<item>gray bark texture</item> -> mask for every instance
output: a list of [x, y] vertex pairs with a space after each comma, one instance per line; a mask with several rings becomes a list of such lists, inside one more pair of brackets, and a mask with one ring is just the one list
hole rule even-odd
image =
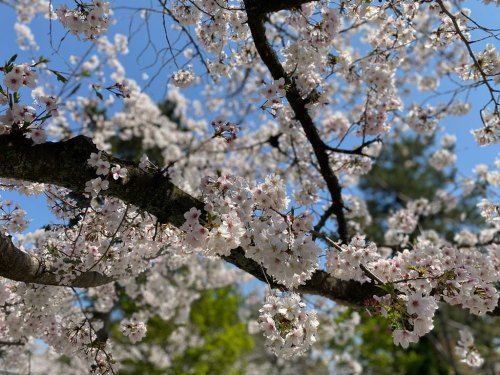
[[[49, 142], [37, 145], [20, 135], [0, 135], [0, 177], [17, 179], [27, 181], [52, 184], [67, 188], [79, 193], [83, 193], [86, 182], [96, 177], [95, 170], [87, 165], [87, 160], [93, 152], [99, 151], [89, 138], [80, 135], [65, 142]], [[203, 211], [203, 202], [187, 194], [162, 175], [141, 170], [134, 163], [114, 158], [106, 153], [102, 153], [104, 159], [128, 168], [129, 181], [125, 184], [111, 179], [108, 190], [100, 192], [106, 195], [118, 198], [156, 216], [161, 223], [169, 223], [175, 226], [181, 226], [185, 220], [183, 216], [193, 206]], [[0, 235], [0, 275], [13, 280], [46, 285], [59, 285], [52, 265], [15, 247], [8, 236]], [[307, 283], [298, 287], [297, 292], [323, 296], [336, 301], [360, 307], [375, 294], [382, 294], [382, 290], [371, 283], [362, 284], [354, 281], [345, 281], [339, 280], [318, 269]], [[263, 281], [269, 280], [273, 288], [286, 289], [281, 285], [275, 283], [269, 275], [265, 275], [262, 266], [254, 261], [245, 257], [244, 249], [239, 248], [232, 250], [230, 255], [223, 259]], [[79, 287], [89, 287], [103, 285], [114, 280], [96, 272], [85, 272], [66, 286]]]

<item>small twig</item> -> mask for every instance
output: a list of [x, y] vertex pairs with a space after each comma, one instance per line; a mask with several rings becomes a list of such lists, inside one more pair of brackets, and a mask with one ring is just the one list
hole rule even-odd
[[363, 271], [370, 279], [378, 284], [385, 284], [385, 282], [384, 282], [370, 271], [365, 265], [361, 264], [360, 263], [360, 267]]

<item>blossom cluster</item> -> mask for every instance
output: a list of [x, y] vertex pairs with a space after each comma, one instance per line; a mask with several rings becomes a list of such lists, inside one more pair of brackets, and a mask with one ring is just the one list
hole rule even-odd
[[421, 134], [430, 135], [434, 134], [440, 119], [439, 113], [437, 109], [429, 105], [425, 107], [420, 106], [416, 104], [411, 104], [406, 120], [407, 125], [412, 128], [416, 132]]
[[[14, 130], [19, 130], [29, 135], [35, 144], [44, 143], [47, 139], [47, 134], [43, 126], [45, 122], [48, 118], [58, 116], [57, 98], [43, 94], [35, 95], [39, 98], [31, 105], [27, 105], [21, 104], [21, 96], [20, 92], [21, 88], [26, 87], [33, 89], [37, 86], [38, 75], [33, 68], [38, 64], [14, 64], [15, 57], [7, 63], [1, 69], [5, 74], [4, 78], [0, 87], [0, 106], [7, 105], [5, 112], [0, 118], [0, 134], [8, 134]], [[39, 114], [36, 107], [40, 107], [40, 104], [44, 104], [45, 107]]]
[[446, 149], [441, 149], [433, 153], [429, 159], [429, 164], [434, 168], [437, 170], [442, 170], [446, 167], [448, 166], [455, 165], [454, 164], [456, 160], [456, 155]]
[[472, 367], [480, 367], [484, 364], [484, 359], [477, 350], [474, 346], [474, 338], [470, 330], [466, 328], [459, 331], [460, 339], [457, 343], [455, 350], [456, 354], [461, 358], [461, 361]]
[[214, 137], [221, 137], [225, 139], [229, 143], [235, 140], [237, 137], [238, 126], [233, 123], [225, 121], [222, 117], [218, 117], [211, 124], [214, 130]]
[[496, 223], [500, 222], [500, 204], [495, 204], [485, 199], [482, 199], [477, 205], [481, 210], [481, 216], [484, 217], [485, 221], [488, 223]]
[[192, 73], [192, 66], [191, 66], [187, 69], [189, 70], [181, 69], [180, 69], [173, 74], [172, 78], [174, 85], [181, 88], [185, 88], [190, 86], [195, 83], [196, 79], [196, 75]]
[[339, 153], [333, 153], [330, 158], [331, 160], [332, 168], [336, 171], [340, 172], [351, 178], [360, 176], [366, 174], [372, 169], [373, 161], [370, 157], [362, 155], [351, 155]]
[[292, 212], [287, 214], [279, 212], [288, 208], [289, 201], [285, 193], [285, 187], [281, 179], [275, 175], [266, 177], [265, 182], [251, 188], [244, 179], [225, 174], [217, 179], [205, 178], [201, 186], [206, 202], [205, 209], [208, 213], [208, 221], [204, 226], [200, 222], [201, 211], [194, 207], [184, 215], [186, 221], [181, 228], [186, 231], [186, 242], [189, 247], [205, 249], [209, 254], [228, 255], [231, 249], [241, 246], [246, 252], [246, 256], [255, 260], [264, 266], [269, 274], [279, 282], [289, 287], [293, 287], [303, 283], [309, 279], [318, 266], [318, 258], [320, 250], [309, 235], [312, 225], [312, 217], [306, 213], [297, 215]]
[[416, 229], [418, 222], [418, 215], [415, 210], [409, 209], [401, 209], [391, 214], [391, 215], [388, 219], [388, 229], [384, 234], [386, 245], [404, 244], [408, 243], [409, 239], [409, 235]]
[[[384, 257], [373, 243], [366, 244], [363, 236], [355, 236], [348, 245], [342, 244], [328, 253], [326, 268], [332, 275], [343, 280], [355, 280], [360, 282], [373, 281], [383, 284], [394, 292], [381, 298], [375, 297], [382, 313], [389, 318], [394, 328], [394, 342], [406, 348], [410, 343], [415, 342], [433, 328], [433, 316], [438, 307], [437, 302], [443, 300], [452, 305], [459, 304], [468, 309], [474, 314], [481, 315], [496, 308], [500, 296], [493, 283], [500, 277], [498, 267], [497, 246], [493, 244], [483, 247], [483, 252], [477, 251], [478, 239], [474, 234], [468, 231], [462, 231], [455, 236], [456, 246], [440, 239], [434, 231], [427, 231], [418, 237], [411, 250], [407, 249], [389, 258]], [[408, 209], [398, 211], [399, 215], [388, 219], [390, 224], [403, 235], [413, 232], [416, 226], [416, 215], [424, 215], [430, 213], [425, 204], [415, 202], [408, 205]]]
[[286, 359], [290, 359], [304, 354], [308, 349], [316, 340], [315, 335], [319, 324], [314, 311], [306, 312], [305, 303], [300, 301], [300, 296], [296, 294], [289, 294], [291, 295], [280, 297], [271, 295], [267, 297], [266, 302], [259, 311], [260, 313], [259, 319], [260, 327], [266, 338], [266, 344], [276, 356]]
[[376, 135], [386, 133], [390, 130], [390, 126], [387, 122], [387, 109], [385, 104], [380, 104], [374, 108], [367, 110], [363, 117], [364, 124], [363, 124], [362, 128], [357, 131], [357, 134], [361, 136], [372, 135]]
[[328, 255], [326, 267], [327, 271], [336, 277], [342, 280], [355, 280], [361, 282], [366, 282], [370, 280], [361, 266], [376, 261], [380, 256], [374, 243], [365, 241], [365, 236], [361, 235], [357, 235], [353, 237], [348, 245], [343, 244], [337, 248], [330, 249]]
[[[102, 152], [100, 151], [97, 153], [91, 153], [90, 157], [87, 161], [88, 165], [95, 168], [97, 175], [101, 175], [107, 178], [110, 173], [114, 180], [122, 179], [124, 183], [127, 181], [128, 173], [127, 169], [116, 164], [111, 167], [111, 164], [107, 161], [102, 159]], [[86, 181], [85, 192], [90, 194], [94, 198], [103, 190], [107, 190], [109, 187], [109, 180], [98, 177], [87, 182]]]
[[381, 259], [368, 265], [367, 268], [380, 279], [393, 286], [397, 292], [377, 299], [384, 314], [390, 318], [395, 329], [393, 333], [395, 343], [407, 347], [410, 342], [418, 342], [418, 338], [427, 333], [433, 328], [433, 317], [438, 301], [443, 300], [450, 304], [461, 304], [464, 308], [468, 308], [473, 314], [482, 315], [494, 309], [498, 302], [499, 296], [493, 284], [499, 277], [498, 273], [495, 269], [498, 262], [493, 248], [485, 254], [478, 252], [468, 244], [464, 247], [455, 247], [443, 242], [436, 243], [436, 238], [430, 232], [425, 236], [420, 236], [413, 250], [405, 250], [395, 257], [388, 259]]
[[482, 116], [483, 118], [484, 126], [481, 128], [472, 130], [471, 132], [476, 142], [481, 146], [485, 146], [498, 143], [500, 142], [500, 113], [496, 112], [492, 113], [485, 111]]
[[56, 13], [64, 27], [68, 28], [72, 34], [77, 35], [83, 33], [87, 39], [93, 39], [102, 34], [107, 30], [109, 22], [108, 17], [110, 13], [109, 2], [98, 0], [92, 0], [91, 4], [78, 3], [76, 9], [70, 10], [66, 5], [62, 5], [56, 12]]
[[[4, 76], [3, 83], [7, 88], [13, 92], [17, 92], [23, 85], [32, 89], [36, 87], [36, 81], [38, 77], [38, 74], [32, 70], [32, 68], [27, 64], [22, 64], [18, 65], [14, 65], [10, 71]], [[1, 103], [6, 105], [6, 99], [4, 98], [5, 103]], [[7, 94], [3, 93], [4, 97]]]
[[18, 204], [14, 204], [11, 200], [1, 200], [0, 196], [0, 231], [6, 230], [11, 233], [19, 233], [26, 229], [29, 222], [25, 219], [26, 211], [20, 208]]
[[331, 342], [332, 340], [338, 345], [347, 345], [356, 335], [356, 330], [361, 322], [361, 315], [356, 311], [352, 311], [345, 306], [339, 305], [325, 311], [327, 314], [318, 314], [318, 319], [320, 323], [320, 328], [319, 336], [322, 342]]
[[436, 297], [429, 295], [426, 291], [417, 290], [412, 291], [407, 294], [387, 294], [381, 297], [374, 296], [375, 304], [381, 312], [383, 316], [387, 317], [394, 330], [392, 334], [395, 345], [399, 345], [406, 349], [410, 343], [415, 343], [419, 341], [419, 338], [431, 331], [434, 327], [433, 322], [433, 318], [438, 306]]
[[[192, 291], [201, 288], [217, 288], [234, 282], [239, 276], [234, 270], [228, 271], [221, 262], [204, 264], [196, 255], [180, 259], [175, 248], [170, 256], [158, 257], [158, 247], [153, 243], [140, 238], [140, 234], [151, 236], [152, 231], [144, 229], [142, 220], [134, 221], [138, 213], [132, 213], [127, 219], [132, 226], [123, 225], [119, 228], [128, 236], [137, 228], [137, 242], [126, 244], [137, 248], [136, 254], [126, 247], [113, 246], [107, 250], [100, 246], [116, 229], [115, 225], [122, 220], [117, 211], [124, 210], [118, 201], [107, 202], [97, 212], [90, 208], [84, 218], [76, 227], [61, 229], [66, 233], [57, 238], [57, 227], [50, 232], [39, 231], [23, 238], [21, 243], [35, 243], [33, 253], [40, 256], [44, 245], [50, 247], [50, 256], [44, 257], [49, 261], [58, 256], [63, 258], [62, 265], [58, 265], [58, 270], [79, 275], [78, 269], [91, 268], [99, 272], [110, 272], [120, 279], [120, 285], [131, 298], [135, 298], [137, 306], [154, 306], [154, 310], [146, 309], [120, 322], [120, 330], [133, 343], [140, 341], [147, 332], [146, 321], [154, 315], [166, 320], [176, 316], [176, 324], [184, 325], [189, 315], [189, 306], [198, 295]], [[2, 279], [0, 283], [0, 301], [6, 306], [0, 310], [0, 337], [23, 342], [28, 335], [39, 337], [56, 353], [72, 356], [71, 365], [78, 363], [78, 373], [90, 373], [89, 364], [93, 372], [104, 374], [109, 373], [114, 358], [120, 354], [119, 348], [115, 347], [111, 356], [109, 341], [90, 346], [97, 338], [97, 333], [104, 325], [99, 318], [84, 314], [91, 308], [104, 313], [112, 310], [117, 299], [114, 283], [88, 289], [89, 304], [84, 311], [79, 308], [78, 297], [68, 288], [21, 284]], [[199, 345], [192, 338], [192, 333], [188, 331], [177, 337], [182, 342], [182, 347]], [[142, 281], [139, 286], [132, 278], [124, 278], [125, 274], [131, 274], [132, 268], [142, 273]], [[65, 196], [57, 206], [75, 207], [76, 203]], [[146, 268], [142, 256], [150, 257], [156, 253], [155, 262]], [[64, 190], [52, 188], [48, 196], [62, 195]], [[78, 238], [79, 229], [84, 233], [93, 233], [84, 241]], [[59, 217], [70, 218], [70, 211], [59, 211]], [[153, 222], [148, 219], [146, 225], [153, 229]], [[169, 268], [168, 276], [159, 272]], [[183, 267], [183, 272], [175, 272], [176, 267]], [[10, 366], [16, 362], [8, 358]], [[127, 358], [134, 354], [126, 351]], [[86, 260], [86, 254], [94, 257]], [[165, 288], [168, 277], [169, 287]], [[163, 241], [168, 239], [160, 235]], [[165, 298], [156, 298], [160, 294]]]
[[493, 44], [487, 44], [484, 51], [476, 55], [476, 59], [477, 63], [475, 62], [469, 65], [465, 64], [455, 69], [458, 75], [464, 80], [478, 80], [483, 79], [483, 74], [486, 76], [490, 76], [494, 77], [495, 83], [500, 83], [499, 72], [500, 74], [500, 55]]
[[265, 97], [266, 101], [262, 107], [263, 108], [267, 107], [271, 108], [273, 114], [276, 114], [278, 109], [283, 106], [282, 101], [286, 94], [286, 87], [285, 80], [282, 76], [279, 80], [273, 80], [273, 82], [265, 84], [263, 89], [261, 89], [261, 95]]
[[138, 321], [134, 316], [130, 319], [125, 319], [121, 321], [120, 326], [120, 330], [122, 334], [130, 339], [131, 343], [135, 344], [140, 341], [145, 337], [147, 332], [147, 328], [144, 322]]

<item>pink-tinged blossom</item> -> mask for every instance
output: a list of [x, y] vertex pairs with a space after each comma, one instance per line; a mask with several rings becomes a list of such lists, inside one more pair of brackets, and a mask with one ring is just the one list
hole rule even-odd
[[150, 166], [150, 162], [148, 156], [144, 154], [141, 158], [138, 166], [141, 170], [146, 171], [147, 171], [148, 167]]
[[191, 68], [187, 70], [183, 69], [179, 69], [178, 71], [173, 74], [172, 79], [173, 82], [176, 87], [185, 88], [186, 88], [192, 85], [196, 82], [196, 76], [192, 71], [192, 66]]
[[106, 161], [99, 159], [96, 163], [96, 173], [99, 175], [107, 176], [110, 170], [110, 163], [107, 161]]
[[317, 328], [319, 324], [316, 315], [315, 311], [306, 311], [305, 304], [300, 300], [300, 296], [296, 294], [291, 294], [287, 296], [280, 297], [271, 295], [267, 297], [265, 305], [260, 309], [259, 324], [266, 338], [266, 344], [276, 356], [286, 359], [304, 355], [310, 345], [316, 341], [316, 336]]
[[476, 142], [481, 146], [486, 146], [498, 143], [500, 142], [500, 114], [497, 112], [484, 111], [482, 116], [483, 122], [483, 127], [478, 129], [470, 130]]
[[197, 224], [201, 214], [201, 211], [193, 207], [189, 211], [184, 214], [184, 218], [186, 219], [186, 225], [190, 225]]
[[261, 92], [268, 99], [266, 100], [272, 101], [273, 99], [277, 99], [285, 96], [286, 93], [285, 88], [285, 81], [283, 77], [277, 80], [276, 80], [271, 83], [265, 85]]
[[96, 167], [101, 157], [102, 152], [100, 151], [97, 153], [91, 153], [90, 157], [91, 158], [87, 159], [87, 164], [92, 167]]
[[326, 270], [336, 277], [343, 280], [355, 280], [361, 282], [366, 282], [370, 280], [365, 273], [361, 266], [362, 265], [366, 266], [380, 258], [376, 245], [372, 242], [365, 241], [365, 236], [359, 235], [355, 235], [352, 239], [349, 245], [342, 244], [341, 246], [331, 248], [327, 255], [327, 263]]
[[34, 144], [38, 144], [46, 142], [47, 138], [47, 134], [46, 134], [45, 130], [44, 130], [40, 128], [32, 128], [30, 131], [31, 139], [33, 140]]
[[124, 336], [128, 337], [133, 344], [134, 344], [140, 341], [145, 337], [147, 332], [147, 328], [145, 323], [141, 321], [137, 321], [133, 318], [129, 320], [125, 318], [120, 324], [120, 330]]
[[393, 331], [393, 340], [395, 345], [399, 345], [403, 348], [406, 349], [408, 348], [410, 343], [417, 343], [419, 339], [417, 335], [413, 332], [406, 330], [397, 329]]
[[119, 166], [121, 165], [115, 164], [111, 169], [111, 171], [113, 179], [117, 180], [120, 179], [126, 179], [128, 175], [128, 170], [124, 167]]
[[455, 352], [461, 359], [461, 361], [471, 367], [480, 367], [484, 364], [484, 359], [477, 350], [474, 346], [474, 338], [470, 330], [466, 328], [459, 331], [460, 339], [459, 339], [455, 348]]
[[110, 15], [109, 2], [99, 1], [95, 1], [91, 4], [85, 4], [73, 10], [69, 10], [66, 5], [62, 5], [56, 12], [59, 19], [63, 26], [69, 29], [72, 34], [78, 36], [82, 33], [85, 35], [86, 39], [95, 39], [107, 30], [109, 22], [108, 16]]
[[35, 88], [37, 79], [38, 79], [38, 74], [33, 71], [26, 63], [21, 65], [15, 65], [10, 72], [5, 75], [3, 80], [3, 84], [10, 90], [14, 92], [18, 91], [23, 86], [31, 88]]
[[433, 323], [433, 319], [429, 317], [420, 317], [413, 319], [413, 329], [415, 333], [416, 334], [420, 337], [421, 337], [430, 332], [434, 327]]
[[23, 79], [22, 74], [18, 73], [16, 73], [13, 69], [12, 71], [6, 74], [3, 80], [3, 84], [9, 89], [14, 92], [19, 90], [21, 87], [23, 83]]
[[58, 111], [57, 100], [55, 97], [51, 96], [42, 96], [38, 98], [41, 102], [45, 104], [45, 110], [53, 116], [58, 116], [59, 112]]
[[430, 318], [434, 316], [434, 314], [438, 307], [435, 299], [431, 296], [424, 297], [420, 294], [416, 293], [409, 296], [407, 304], [407, 310], [410, 315], [415, 314], [419, 317], [426, 318]]
[[101, 177], [98, 177], [98, 178], [87, 181], [85, 187], [85, 192], [90, 194], [92, 197], [96, 197], [102, 190], [107, 190], [109, 186], [109, 182], [108, 180], [104, 180], [103, 181]]
[[432, 155], [429, 159], [429, 164], [434, 168], [439, 171], [443, 170], [446, 166], [451, 166], [455, 163], [456, 159], [456, 155], [450, 152], [449, 150], [445, 149], [441, 149], [432, 154]]

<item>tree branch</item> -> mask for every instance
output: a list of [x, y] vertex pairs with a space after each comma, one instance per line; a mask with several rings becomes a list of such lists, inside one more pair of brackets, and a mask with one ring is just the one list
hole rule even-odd
[[102, 285], [114, 280], [100, 273], [94, 271], [83, 273], [70, 282], [70, 284], [61, 284], [58, 279], [54, 269], [50, 263], [46, 262], [39, 258], [21, 250], [14, 246], [10, 237], [7, 236], [0, 232], [0, 275], [12, 280], [45, 285], [60, 285], [78, 287], [84, 288]]
[[[34, 182], [54, 184], [83, 194], [86, 182], [97, 177], [95, 169], [87, 165], [87, 161], [91, 153], [100, 152], [89, 137], [78, 136], [67, 141], [54, 143], [50, 142], [36, 145], [21, 135], [0, 135], [0, 177], [19, 179]], [[169, 222], [177, 226], [182, 225], [185, 220], [183, 214], [193, 207], [203, 209], [203, 203], [187, 194], [161, 175], [144, 172], [131, 162], [126, 161], [104, 154], [108, 161], [127, 168], [129, 180], [125, 185], [118, 181], [110, 180], [109, 189], [101, 193], [121, 199], [146, 211], [152, 213], [163, 223]]]
[[245, 8], [248, 14], [251, 13], [254, 15], [262, 15], [283, 10], [287, 10], [298, 9], [303, 5], [315, 1], [320, 1], [318, 0], [246, 0], [245, 3]]
[[[0, 135], [0, 177], [53, 184], [67, 188], [80, 193], [84, 192], [85, 182], [96, 177], [95, 170], [87, 165], [87, 160], [92, 152], [98, 152], [96, 147], [88, 137], [79, 136], [64, 142], [49, 142], [37, 145], [19, 134]], [[162, 175], [145, 172], [130, 162], [117, 159], [103, 152], [102, 157], [128, 168], [129, 180], [125, 185], [118, 181], [110, 180], [109, 189], [101, 192], [106, 195], [118, 198], [156, 216], [161, 223], [170, 223], [176, 226], [182, 225], [185, 220], [183, 216], [191, 207], [196, 207], [203, 212], [204, 204], [180, 189]], [[9, 237], [0, 233], [0, 276], [13, 280], [30, 283], [79, 287], [93, 287], [106, 284], [115, 280], [107, 276], [94, 271], [82, 273], [67, 285], [59, 283], [52, 265], [15, 247]], [[339, 280], [323, 270], [317, 270], [305, 284], [296, 288], [296, 292], [321, 296], [338, 302], [360, 308], [374, 295], [384, 295], [384, 291], [373, 284]], [[223, 257], [224, 260], [247, 272], [263, 282], [269, 281], [272, 288], [285, 290], [285, 287], [273, 281], [271, 276], [265, 274], [261, 265], [245, 256], [245, 251], [241, 247], [232, 250], [230, 255]], [[499, 306], [490, 315], [500, 315]]]
[[473, 61], [475, 68], [480, 72], [482, 82], [486, 85], [488, 89], [490, 94], [491, 100], [495, 105], [495, 113], [498, 113], [498, 106], [499, 104], [494, 94], [495, 91], [491, 85], [486, 74], [477, 58], [472, 49], [470, 43], [462, 31], [456, 17], [449, 11], [445, 5], [442, 0], [436, 0], [441, 9], [441, 11], [449, 17], [452, 23], [457, 34], [464, 44], [465, 45], [469, 55]]
[[[19, 135], [0, 135], [0, 177], [59, 185], [80, 193], [84, 192], [85, 182], [96, 177], [95, 170], [87, 165], [87, 160], [92, 152], [98, 152], [96, 147], [88, 137], [79, 136], [64, 142], [49, 142], [33, 146], [32, 141]], [[132, 163], [114, 158], [103, 152], [102, 157], [126, 167], [128, 171], [129, 181], [125, 184], [110, 179], [109, 189], [100, 193], [121, 199], [154, 215], [163, 223], [170, 223], [176, 226], [182, 225], [185, 220], [183, 216], [191, 207], [196, 207], [203, 212], [204, 204], [181, 190], [163, 176], [142, 171]], [[19, 281], [49, 285], [60, 285], [50, 265], [35, 257], [16, 248], [8, 237], [4, 236], [0, 238], [0, 276]], [[365, 300], [376, 294], [382, 294], [382, 290], [369, 283], [363, 284], [352, 281], [341, 281], [318, 269], [306, 284], [298, 287], [296, 292], [318, 295], [351, 305], [362, 306]], [[243, 248], [236, 248], [223, 259], [263, 281], [270, 280], [272, 288], [286, 289], [282, 286], [272, 281], [272, 277], [264, 274], [261, 265], [246, 257]], [[96, 272], [83, 273], [68, 286], [79, 287], [99, 286], [114, 281], [110, 278]]]
[[265, 33], [264, 19], [260, 11], [255, 11], [249, 6], [254, 2], [246, 0], [248, 16], [248, 24], [257, 50], [262, 60], [269, 70], [274, 80], [284, 78], [288, 88], [286, 91], [286, 97], [295, 114], [296, 119], [300, 122], [306, 136], [312, 147], [320, 168], [320, 172], [325, 180], [333, 202], [333, 212], [337, 220], [339, 237], [344, 243], [348, 242], [347, 222], [343, 210], [344, 206], [341, 193], [341, 188], [337, 177], [334, 173], [330, 165], [329, 157], [324, 143], [320, 136], [306, 107], [306, 102], [302, 98], [294, 81], [288, 76], [280, 62], [278, 56], [272, 47], [268, 42]]

